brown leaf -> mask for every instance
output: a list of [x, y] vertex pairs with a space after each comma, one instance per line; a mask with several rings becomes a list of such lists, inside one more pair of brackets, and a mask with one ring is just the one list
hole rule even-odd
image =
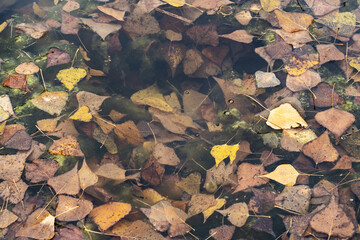
[[201, 115], [201, 108], [203, 104], [211, 104], [212, 102], [208, 97], [208, 96], [199, 92], [192, 90], [186, 90], [185, 92], [184, 90], [183, 101], [184, 113], [189, 116], [194, 120], [199, 120], [202, 118]]
[[175, 75], [175, 73], [177, 66], [181, 63], [185, 56], [186, 51], [186, 47], [184, 44], [175, 42], [176, 43], [171, 43], [167, 42], [161, 45], [160, 51], [166, 61], [169, 65], [173, 76]]
[[47, 134], [51, 136], [55, 136], [61, 138], [68, 136], [78, 137], [79, 133], [75, 127], [74, 122], [72, 119], [67, 119], [59, 123], [59, 125], [55, 128], [54, 132], [48, 133]]
[[210, 229], [209, 234], [211, 236], [216, 240], [231, 240], [233, 235], [235, 231], [235, 226], [227, 225], [222, 225], [222, 226]]
[[235, 14], [235, 18], [239, 23], [243, 25], [247, 25], [250, 21], [252, 18], [250, 11], [246, 10], [242, 10], [244, 11], [241, 11]]
[[[142, 239], [161, 240], [165, 240], [165, 239], [161, 234], [154, 230], [154, 229], [149, 223], [139, 220], [133, 221], [135, 222], [130, 222], [126, 220], [122, 220], [117, 223], [116, 223], [112, 229], [112, 233], [117, 235], [121, 237], [121, 239], [127, 240], [134, 239]], [[148, 0], [143, 1], [148, 3]]]
[[206, 45], [217, 46], [219, 43], [218, 35], [216, 29], [216, 25], [214, 24], [209, 24], [207, 25], [197, 25], [193, 27], [192, 27], [186, 31], [187, 36], [191, 38], [197, 45]]
[[142, 179], [143, 179], [151, 184], [151, 185], [156, 186], [160, 185], [162, 178], [163, 175], [165, 171], [164, 167], [155, 161], [148, 161], [144, 167], [144, 168], [141, 173], [141, 175]]
[[97, 6], [98, 9], [102, 12], [106, 14], [111, 16], [120, 21], [124, 21], [125, 11], [119, 10], [112, 8], [104, 6]]
[[291, 45], [290, 45], [284, 41], [281, 40], [281, 41], [270, 42], [265, 48], [266, 53], [270, 56], [271, 59], [282, 59], [287, 56], [291, 55], [292, 51], [292, 49]]
[[268, 190], [263, 189], [251, 188], [255, 196], [251, 198], [248, 205], [250, 210], [255, 212], [256, 213], [265, 213], [273, 209], [275, 205], [275, 199], [278, 195], [278, 193], [274, 191]]
[[30, 153], [25, 153], [20, 151], [16, 153], [18, 154], [12, 155], [0, 155], [0, 179], [11, 181], [19, 181], [21, 177], [25, 164], [26, 159], [29, 154]]
[[109, 34], [117, 31], [121, 29], [122, 25], [118, 24], [98, 23], [91, 19], [85, 18], [80, 18], [81, 22], [88, 26], [104, 40]]
[[303, 46], [308, 42], [312, 41], [312, 39], [309, 34], [307, 30], [306, 32], [305, 30], [292, 33], [289, 33], [283, 30], [281, 30], [279, 29], [274, 31], [287, 43], [291, 45], [295, 48], [298, 48]]
[[75, 137], [69, 135], [69, 136], [64, 137], [54, 141], [54, 143], [50, 146], [48, 151], [52, 154], [57, 155], [72, 156], [76, 156], [83, 157], [84, 155], [81, 150], [80, 147], [80, 146]]
[[254, 51], [267, 62], [269, 67], [272, 68], [275, 62], [275, 61], [266, 51], [266, 47], [256, 47]]
[[62, 194], [75, 195], [79, 193], [80, 189], [79, 175], [78, 174], [77, 167], [78, 165], [76, 164], [73, 169], [63, 174], [50, 178], [47, 182], [55, 191], [58, 194]]
[[309, 7], [313, 12], [316, 17], [323, 16], [335, 10], [340, 8], [340, 0], [304, 0]]
[[344, 98], [340, 96], [337, 92], [333, 91], [332, 87], [326, 83], [321, 83], [313, 90], [315, 97], [316, 95], [316, 99], [314, 99], [315, 105], [317, 107], [330, 107], [333, 105], [339, 105], [345, 103], [345, 102]]
[[331, 132], [338, 138], [355, 122], [355, 118], [354, 115], [348, 112], [334, 108], [330, 108], [330, 109], [320, 112], [318, 112], [315, 116], [315, 120], [330, 131]]
[[73, 0], [69, 0], [71, 1], [67, 1], [65, 5], [63, 6], [62, 10], [69, 13], [72, 11], [76, 10], [80, 8], [80, 4], [77, 2]]
[[193, 74], [199, 69], [203, 62], [202, 56], [199, 50], [195, 49], [190, 49], [186, 51], [184, 60], [183, 62], [184, 74], [189, 75]]
[[[56, 48], [50, 48], [47, 53], [47, 63], [46, 68], [58, 65], [69, 63], [71, 60], [71, 58], [69, 54], [63, 50]], [[73, 1], [68, 1], [71, 2]]]
[[262, 165], [256, 165], [248, 163], [245, 162], [240, 164], [237, 170], [238, 184], [234, 191], [234, 193], [245, 190], [250, 187], [257, 186], [259, 186], [265, 184], [269, 181], [267, 178], [263, 178], [259, 176], [266, 174], [267, 173]]
[[61, 27], [61, 32], [64, 34], [78, 34], [78, 32], [80, 28], [78, 22], [79, 24], [80, 19], [69, 14], [63, 11], [61, 11], [62, 20]]
[[126, 122], [121, 124], [116, 124], [116, 127], [114, 128], [114, 132], [118, 138], [130, 144], [137, 145], [142, 144], [145, 140], [141, 135], [134, 122], [130, 120]]
[[202, 212], [211, 207], [216, 205], [216, 201], [214, 195], [206, 194], [196, 194], [192, 196], [190, 201], [189, 203], [189, 207], [188, 211], [189, 217], [196, 215]]
[[91, 201], [84, 199], [73, 198], [73, 197], [63, 195], [59, 195], [58, 198], [58, 204], [56, 210], [57, 220], [62, 221], [77, 221], [81, 220], [87, 216], [91, 211], [93, 209], [93, 205]]
[[24, 74], [25, 75], [37, 73], [39, 71], [39, 67], [32, 62], [25, 62], [19, 65], [15, 68], [16, 73], [20, 74]]
[[4, 86], [12, 88], [21, 89], [27, 92], [31, 92], [30, 91], [27, 86], [26, 75], [22, 74], [12, 74], [11, 76], [10, 74], [2, 84]]
[[29, 186], [25, 183], [20, 179], [20, 180], [16, 182], [13, 180], [8, 181], [4, 181], [0, 183], [0, 196], [4, 201], [8, 201], [11, 203], [16, 204], [22, 201], [24, 197], [26, 191], [28, 187]]
[[219, 45], [221, 46], [214, 47], [210, 47], [204, 48], [201, 52], [203, 55], [216, 64], [220, 67], [221, 67], [223, 62], [229, 51], [229, 47], [226, 45]]
[[69, 224], [65, 226], [56, 230], [58, 231], [55, 234], [55, 238], [54, 236], [53, 240], [66, 240], [70, 239], [75, 240], [85, 240], [85, 238], [82, 229], [79, 228], [74, 226], [74, 225]]
[[282, 136], [280, 141], [281, 145], [281, 147], [288, 151], [299, 152], [301, 151], [304, 145], [305, 144], [317, 138], [316, 134], [310, 129], [305, 129], [298, 128], [294, 129], [287, 129], [283, 130]]
[[142, 12], [140, 8], [136, 8], [133, 12], [126, 20], [123, 26], [124, 29], [133, 39], [139, 36], [150, 34], [155, 34], [159, 32], [160, 30], [159, 23], [151, 14]]
[[194, 172], [190, 174], [185, 178], [182, 178], [180, 182], [176, 183], [176, 187], [177, 185], [179, 187], [190, 195], [192, 195], [200, 193], [201, 175], [199, 172]]
[[101, 96], [90, 92], [82, 91], [81, 91], [76, 94], [76, 97], [80, 108], [84, 106], [87, 106], [92, 112], [96, 112], [99, 111], [100, 107], [104, 101], [105, 100], [111, 97], [107, 96]]
[[273, 222], [271, 218], [259, 218], [252, 224], [252, 228], [255, 230], [265, 232], [274, 237], [276, 237], [275, 234], [273, 230]]
[[342, 169], [346, 170], [350, 170], [352, 167], [352, 160], [353, 158], [347, 155], [343, 155], [337, 162], [336, 165], [330, 170]]
[[206, 179], [204, 183], [204, 187], [208, 192], [212, 192], [208, 190], [215, 189], [216, 192], [218, 186], [225, 186], [229, 184], [233, 185], [233, 186], [237, 184], [237, 180], [235, 175], [234, 173], [236, 169], [236, 168], [235, 164], [227, 164], [225, 167], [225, 162], [221, 162], [218, 166], [214, 166], [206, 171]]
[[227, 216], [228, 219], [234, 226], [238, 227], [240, 227], [244, 226], [249, 216], [249, 210], [245, 202], [239, 202], [232, 205], [226, 209], [224, 210], [215, 210], [220, 213], [224, 216]]
[[158, 163], [171, 166], [175, 166], [179, 164], [180, 162], [180, 160], [173, 149], [164, 145], [165, 144], [159, 143], [154, 146], [153, 153], [152, 153], [155, 159]]
[[41, 94], [33, 99], [32, 98], [32, 103], [38, 108], [52, 115], [57, 114], [55, 115], [59, 115], [65, 106], [69, 95], [67, 92], [50, 92], [46, 91]]
[[320, 74], [312, 70], [307, 70], [302, 74], [297, 76], [287, 75], [286, 81], [286, 85], [291, 91], [295, 92], [304, 90], [308, 90], [314, 87], [320, 83], [321, 79]]
[[295, 186], [285, 186], [284, 190], [275, 198], [275, 203], [277, 206], [286, 210], [293, 211], [302, 214], [307, 214], [310, 203], [310, 199], [311, 197], [312, 191], [308, 186], [304, 185], [299, 185]]
[[32, 139], [28, 133], [24, 130], [19, 130], [9, 139], [4, 143], [4, 145], [7, 149], [8, 148], [19, 150], [28, 150], [31, 148], [32, 144]]
[[316, 139], [304, 145], [303, 149], [303, 153], [307, 156], [312, 158], [315, 162], [317, 164], [324, 162], [335, 162], [338, 158], [339, 155], [337, 151], [333, 146], [330, 141], [327, 130], [323, 134]]
[[332, 61], [343, 60], [345, 56], [344, 55], [340, 50], [338, 50], [334, 44], [319, 44], [315, 46], [319, 54], [320, 59], [320, 63], [319, 64], [321, 65], [327, 62]]
[[23, 31], [28, 35], [35, 39], [39, 39], [40, 38], [49, 30], [47, 25], [45, 23], [41, 22], [36, 22], [38, 23], [21, 23], [16, 25], [15, 27], [22, 30]]
[[0, 215], [0, 228], [5, 228], [7, 227], [18, 219], [18, 218], [15, 214], [10, 211], [6, 209], [3, 209]]
[[98, 177], [88, 166], [85, 159], [84, 158], [82, 166], [78, 172], [80, 185], [81, 189], [84, 190], [88, 187], [93, 185], [97, 183], [98, 181]]
[[25, 237], [39, 239], [52, 239], [55, 234], [54, 231], [54, 225], [55, 219], [46, 209], [40, 208], [36, 210], [27, 218], [27, 219], [24, 226], [23, 226], [17, 231], [16, 236], [17, 237]]
[[313, 214], [308, 214], [304, 216], [294, 216], [292, 215], [288, 216], [284, 216], [283, 221], [286, 228], [289, 232], [298, 236], [303, 236], [308, 227]]
[[44, 159], [35, 159], [34, 161], [30, 163], [26, 163], [25, 168], [25, 174], [26, 180], [31, 182], [32, 183], [37, 183], [42, 181], [46, 181], [50, 178], [54, 176], [59, 167], [59, 165], [57, 161]]
[[349, 217], [346, 214], [341, 206], [335, 201], [335, 197], [333, 195], [329, 204], [324, 208], [314, 215], [310, 222], [310, 226], [316, 231], [319, 232], [324, 233], [330, 236], [337, 236], [341, 238], [350, 238], [355, 232], [355, 228]]
[[254, 36], [249, 34], [244, 30], [235, 30], [234, 32], [227, 34], [219, 35], [219, 37], [231, 39], [231, 40], [242, 43], [250, 43], [254, 40], [253, 39]]
[[262, 163], [265, 167], [270, 165], [283, 159], [280, 158], [275, 154], [267, 150], [266, 150], [261, 153], [260, 159]]
[[274, 11], [279, 21], [281, 28], [290, 33], [297, 32], [302, 30], [306, 30], [313, 21], [313, 17], [310, 15], [304, 13], [290, 12], [286, 12], [278, 10]]

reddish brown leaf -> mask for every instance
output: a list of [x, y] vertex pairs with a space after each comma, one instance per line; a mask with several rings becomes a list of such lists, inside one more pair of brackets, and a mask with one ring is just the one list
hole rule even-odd
[[7, 87], [21, 89], [27, 92], [31, 92], [30, 91], [27, 86], [26, 75], [22, 74], [12, 74], [14, 75], [9, 75], [6, 79], [2, 84], [2, 85]]
[[330, 86], [326, 83], [321, 83], [313, 90], [315, 97], [316, 95], [316, 99], [314, 99], [315, 105], [317, 107], [329, 107], [333, 105], [339, 105], [345, 103], [344, 98], [334, 91], [333, 90], [331, 86]]
[[25, 174], [26, 180], [31, 182], [32, 183], [37, 183], [42, 181], [46, 181], [50, 178], [54, 176], [59, 167], [59, 165], [57, 161], [44, 159], [36, 159], [31, 163], [26, 163], [25, 168]]
[[216, 29], [216, 25], [214, 24], [209, 24], [207, 25], [199, 25], [192, 27], [186, 31], [186, 34], [198, 45], [206, 45], [217, 46], [219, 43], [218, 35]]
[[249, 187], [258, 186], [265, 184], [269, 181], [267, 178], [263, 178], [259, 176], [263, 175], [267, 173], [262, 165], [256, 165], [248, 163], [243, 163], [241, 164], [240, 164], [237, 170], [238, 184], [235, 190], [234, 189], [234, 193], [248, 189]]
[[47, 53], [47, 63], [46, 68], [50, 67], [63, 64], [69, 63], [71, 60], [71, 59], [70, 55], [66, 52], [60, 49], [56, 48], [50, 48], [48, 52]]
[[339, 155], [337, 151], [333, 146], [330, 141], [327, 130], [323, 134], [316, 139], [304, 145], [303, 149], [303, 153], [307, 156], [312, 158], [315, 162], [316, 164], [324, 162], [333, 162], [337, 160]]

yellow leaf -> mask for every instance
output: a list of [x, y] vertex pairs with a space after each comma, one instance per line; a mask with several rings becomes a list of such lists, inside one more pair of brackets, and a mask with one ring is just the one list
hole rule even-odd
[[68, 97], [68, 93], [66, 92], [50, 92], [46, 91], [41, 94], [33, 99], [32, 102], [36, 107], [52, 115], [56, 114], [59, 115], [64, 107], [65, 107]]
[[274, 129], [289, 129], [299, 127], [307, 127], [308, 125], [305, 121], [300, 115], [297, 111], [292, 105], [288, 103], [283, 103], [285, 104], [282, 104], [278, 107], [270, 111], [270, 113], [267, 121], [266, 124]]
[[274, 10], [280, 6], [280, 0], [260, 0], [261, 4], [262, 7], [264, 11], [269, 12], [273, 11]]
[[180, 7], [184, 5], [186, 3], [185, 0], [162, 0], [165, 2], [175, 7]]
[[53, 132], [55, 131], [58, 120], [58, 118], [53, 118], [55, 119], [46, 119], [38, 120], [37, 122], [37, 126], [41, 131], [48, 132]]
[[0, 25], [0, 33], [7, 27], [8, 23], [9, 22], [5, 21]]
[[337, 13], [329, 15], [320, 19], [317, 19], [316, 21], [326, 26], [332, 30], [338, 35], [347, 37], [351, 37], [352, 36], [356, 26], [356, 16], [354, 13], [348, 12], [339, 12], [341, 13]]
[[136, 104], [141, 105], [147, 105], [166, 112], [172, 112], [173, 108], [166, 102], [164, 97], [160, 92], [156, 85], [153, 85], [145, 89], [139, 91], [133, 94], [130, 99]]
[[224, 206], [226, 202], [226, 200], [224, 199], [216, 199], [216, 205], [214, 206], [212, 206], [207, 209], [203, 211], [204, 219], [204, 224], [208, 218], [209, 217], [216, 211], [214, 210], [217, 210]]
[[230, 145], [224, 144], [222, 145], [215, 145], [211, 150], [211, 155], [215, 158], [216, 166], [217, 167], [225, 158], [230, 157], [230, 164], [232, 164], [236, 157], [236, 154], [239, 148], [239, 144], [234, 145]]
[[284, 185], [288, 186], [292, 186], [296, 184], [297, 177], [300, 175], [294, 167], [290, 164], [281, 164], [283, 165], [279, 165], [274, 171], [267, 174], [261, 176], [263, 176], [276, 181]]
[[157, 203], [161, 201], [162, 200], [166, 200], [166, 198], [162, 196], [157, 192], [154, 189], [150, 188], [149, 188], [142, 191], [145, 200], [146, 200], [152, 205]]
[[81, 68], [75, 68], [71, 67], [71, 68], [60, 70], [56, 77], [64, 84], [67, 89], [72, 90], [77, 83], [84, 77], [87, 75], [86, 70]]
[[44, 18], [46, 15], [46, 13], [43, 9], [42, 10], [36, 2], [33, 2], [33, 10], [34, 14], [40, 17], [40, 18]]
[[78, 47], [80, 53], [85, 61], [90, 61], [91, 60], [88, 56], [86, 51], [80, 46], [79, 45], [79, 49]]
[[314, 18], [310, 15], [304, 13], [290, 12], [285, 12], [278, 10], [274, 11], [278, 19], [281, 28], [290, 33], [299, 31], [303, 30], [307, 30], [308, 26], [312, 23], [313, 19]]
[[320, 63], [316, 60], [309, 60], [305, 59], [303, 60], [295, 58], [297, 57], [292, 57], [284, 67], [287, 70], [288, 74], [296, 76], [300, 75], [304, 73], [310, 68]]
[[131, 205], [127, 203], [117, 202], [112, 202], [105, 204], [95, 208], [91, 211], [89, 215], [102, 231], [104, 231], [108, 229], [121, 219], [127, 215], [131, 210]]
[[92, 116], [90, 112], [90, 109], [86, 106], [81, 106], [71, 117], [70, 115], [70, 119], [86, 122], [90, 122], [92, 118]]
[[350, 66], [354, 68], [358, 71], [360, 71], [360, 57], [348, 57], [348, 62]]

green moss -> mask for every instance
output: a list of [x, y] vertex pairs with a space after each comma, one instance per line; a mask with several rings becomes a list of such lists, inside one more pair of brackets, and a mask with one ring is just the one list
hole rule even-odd
[[33, 104], [31, 100], [30, 99], [26, 101], [25, 104], [16, 106], [14, 109], [15, 114], [18, 116], [30, 114], [32, 114], [34, 109], [36, 109], [36, 108]]

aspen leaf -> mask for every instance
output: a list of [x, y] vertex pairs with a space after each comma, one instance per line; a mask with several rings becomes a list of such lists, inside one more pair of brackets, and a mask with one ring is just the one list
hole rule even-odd
[[50, 214], [46, 209], [40, 208], [39, 208], [29, 215], [25, 223], [16, 233], [16, 237], [25, 237], [39, 239], [52, 239], [55, 234], [55, 229], [54, 225], [55, 221], [55, 217]]
[[181, 7], [186, 3], [185, 0], [162, 0], [165, 2], [175, 7]]
[[101, 6], [97, 6], [98, 9], [102, 12], [106, 14], [111, 16], [120, 21], [124, 21], [125, 11], [122, 11], [107, 7]]
[[222, 198], [218, 199], [216, 199], [216, 205], [214, 206], [212, 206], [202, 212], [204, 216], [204, 224], [208, 218], [216, 211], [214, 210], [217, 210], [221, 208], [225, 205], [226, 201], [226, 199]]
[[88, 187], [93, 185], [98, 182], [98, 176], [94, 173], [92, 171], [88, 166], [85, 159], [84, 160], [82, 166], [78, 172], [80, 185], [81, 189], [85, 190]]
[[57, 114], [55, 115], [59, 115], [64, 107], [65, 107], [68, 97], [68, 93], [66, 92], [51, 92], [45, 91], [45, 92], [41, 94], [32, 100], [32, 103], [38, 108], [52, 115]]
[[216, 204], [216, 200], [214, 196], [215, 195], [207, 194], [203, 194], [200, 193], [192, 195], [191, 199], [188, 205], [189, 206], [188, 213], [189, 216], [193, 216], [198, 214], [204, 211], [210, 207], [215, 206]]
[[73, 156], [80, 156], [78, 157], [84, 156], [80, 148], [80, 146], [75, 137], [69, 135], [69, 136], [61, 138], [62, 139], [56, 140], [55, 140], [53, 144], [50, 146], [49, 151], [52, 154], [56, 155]]
[[182, 178], [182, 179], [179, 183], [175, 184], [186, 192], [191, 195], [196, 194], [198, 194], [200, 191], [201, 178], [201, 174], [199, 172], [195, 172], [190, 174], [185, 178]]
[[24, 74], [24, 75], [37, 73], [40, 70], [39, 67], [32, 62], [25, 62], [19, 65], [15, 68], [16, 73], [20, 74]]
[[91, 201], [84, 199], [79, 199], [64, 195], [59, 195], [57, 208], [56, 209], [57, 220], [62, 221], [78, 221], [86, 217], [90, 212], [93, 208], [93, 205]]
[[249, 34], [244, 30], [236, 30], [228, 34], [220, 35], [218, 36], [220, 37], [227, 38], [237, 42], [244, 43], [250, 43], [254, 40], [253, 39], [254, 36]]
[[62, 194], [75, 195], [79, 193], [80, 189], [80, 184], [78, 172], [77, 167], [77, 163], [76, 163], [73, 169], [63, 174], [50, 178], [47, 183], [54, 189], [57, 194]]
[[308, 125], [293, 106], [292, 105], [288, 103], [283, 103], [285, 104], [282, 104], [278, 107], [270, 111], [270, 113], [267, 121], [266, 124], [274, 129], [289, 129], [299, 127], [307, 127]]
[[147, 105], [158, 109], [162, 111], [168, 112], [172, 112], [173, 110], [169, 104], [165, 101], [164, 97], [160, 92], [156, 85], [151, 85], [151, 86], [145, 89], [139, 91], [135, 93], [130, 97], [131, 101], [138, 105]]
[[69, 0], [71, 1], [67, 1], [67, 3], [63, 6], [62, 10], [64, 10], [66, 12], [70, 13], [72, 11], [76, 10], [80, 8], [80, 4], [77, 2], [73, 0]]
[[274, 11], [279, 21], [280, 26], [287, 32], [292, 33], [292, 32], [296, 32], [302, 30], [306, 30], [312, 22], [314, 18], [310, 15], [304, 13], [290, 12], [285, 12], [278, 10]]
[[58, 123], [59, 118], [55, 118], [53, 119], [42, 119], [37, 121], [37, 127], [42, 131], [47, 132], [51, 132], [55, 131], [57, 123]]
[[28, 187], [28, 185], [20, 179], [19, 181], [15, 182], [14, 180], [8, 181], [4, 181], [0, 183], [0, 196], [4, 201], [16, 204], [22, 201], [24, 197], [26, 191]]
[[[82, 23], [86, 24], [88, 26], [104, 40], [109, 34], [117, 31], [120, 30], [122, 26], [119, 24], [100, 23], [93, 20], [89, 18], [81, 18]], [[121, 13], [120, 14], [121, 16]]]
[[352, 36], [356, 26], [356, 16], [354, 13], [348, 12], [340, 12], [338, 13], [332, 14], [316, 20], [316, 22], [318, 22], [326, 26], [332, 30], [338, 35], [347, 37], [351, 37]]
[[224, 210], [216, 210], [224, 216], [227, 216], [229, 221], [234, 225], [238, 227], [240, 227], [244, 226], [249, 216], [249, 212], [247, 204], [243, 202], [239, 202], [241, 203], [236, 203], [232, 205], [228, 208]]
[[303, 152], [306, 156], [310, 157], [314, 160], [316, 164], [323, 162], [334, 162], [338, 159], [339, 155], [336, 149], [335, 149], [330, 141], [329, 134], [326, 130], [323, 134], [314, 140], [305, 144], [303, 148]]
[[265, 12], [270, 12], [274, 10], [279, 7], [281, 2], [279, 1], [281, 0], [260, 0], [261, 6]]
[[112, 163], [108, 163], [101, 165], [100, 168], [95, 171], [95, 174], [99, 176], [115, 180], [124, 181], [126, 180], [125, 174], [126, 172], [127, 171], [123, 169]]
[[86, 106], [82, 106], [71, 116], [68, 118], [75, 120], [86, 122], [90, 122], [92, 118], [92, 116], [90, 112], [90, 109]]
[[99, 110], [100, 108], [100, 107], [105, 100], [109, 98], [109, 96], [101, 96], [90, 92], [82, 91], [81, 91], [76, 94], [77, 101], [78, 99], [79, 108], [81, 108], [83, 106], [87, 106], [90, 110], [91, 112], [95, 112]]
[[167, 199], [158, 193], [158, 192], [151, 188], [148, 188], [142, 191], [142, 192], [144, 199], [148, 201], [151, 204], [155, 204], [161, 201]]
[[316, 65], [319, 64], [319, 61], [314, 59], [300, 59], [294, 56], [293, 56], [290, 58], [286, 59], [285, 67], [284, 67], [290, 75], [298, 76], [306, 72], [307, 70]]
[[215, 158], [216, 168], [225, 158], [229, 157], [230, 159], [230, 163], [231, 165], [236, 158], [236, 154], [239, 149], [239, 144], [234, 145], [230, 145], [224, 144], [222, 145], [217, 145], [213, 146], [210, 153]]
[[86, 70], [81, 68], [75, 68], [71, 67], [71, 68], [60, 70], [58, 74], [56, 76], [65, 86], [67, 89], [71, 91], [74, 87], [80, 80], [86, 76]]
[[6, 209], [5, 209], [1, 211], [0, 216], [0, 228], [5, 228], [7, 227], [18, 219], [18, 218], [15, 214], [10, 211]]
[[121, 219], [127, 215], [131, 210], [131, 205], [127, 203], [119, 202], [112, 202], [105, 204], [95, 208], [91, 211], [89, 215], [102, 231], [104, 231], [108, 229]]
[[297, 176], [298, 178], [299, 174], [295, 168], [290, 164], [281, 164], [283, 165], [279, 165], [274, 171], [264, 175], [261, 176], [266, 177], [276, 181], [284, 185], [288, 186], [292, 186], [296, 184]]

